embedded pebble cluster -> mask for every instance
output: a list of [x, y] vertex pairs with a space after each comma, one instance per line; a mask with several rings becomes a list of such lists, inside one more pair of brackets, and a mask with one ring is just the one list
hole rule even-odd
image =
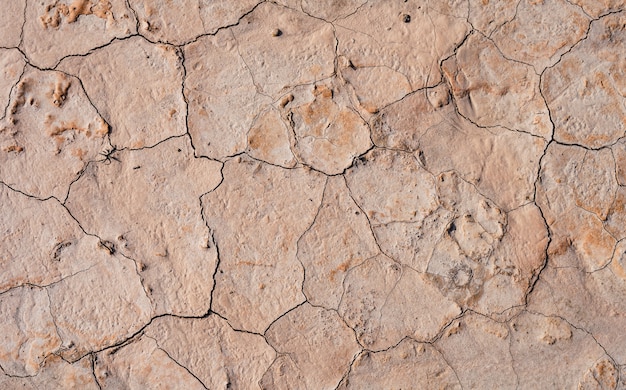
[[0, 22], [0, 388], [161, 389], [357, 389], [377, 388], [516, 389], [626, 389], [626, 2], [622, 0], [211, 0], [11, 0], [4, 2]]

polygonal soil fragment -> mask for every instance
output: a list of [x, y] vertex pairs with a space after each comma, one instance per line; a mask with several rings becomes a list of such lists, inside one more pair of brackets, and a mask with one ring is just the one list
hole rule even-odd
[[[351, 61], [345, 59], [347, 65], [340, 70], [343, 77], [352, 87], [355, 91], [354, 93], [360, 109], [370, 114], [374, 114], [383, 108], [392, 103], [400, 100], [415, 89], [409, 82], [404, 74], [385, 66], [361, 66], [357, 68]], [[373, 86], [385, 84], [391, 85], [391, 88], [378, 89]]]
[[434, 126], [419, 139], [419, 157], [427, 170], [434, 174], [438, 174], [452, 170], [458, 173], [465, 180], [473, 184], [485, 196], [505, 210], [512, 210], [532, 200], [534, 196], [534, 187], [540, 158], [545, 148], [546, 143], [544, 139], [519, 132], [514, 132], [498, 127], [483, 129], [454, 114], [450, 114], [446, 120]]
[[356, 202], [366, 213], [369, 219], [375, 224], [396, 221], [417, 222], [422, 220], [438, 207], [435, 188], [435, 180], [432, 175], [422, 168], [417, 159], [411, 154], [381, 149], [374, 149], [361, 158], [356, 165], [347, 171], [345, 175], [347, 184]]
[[443, 71], [450, 85], [458, 107], [459, 113], [480, 126], [501, 126], [543, 137], [549, 139], [552, 129], [548, 110], [539, 90], [539, 77], [530, 66], [506, 59], [491, 41], [479, 34], [472, 34], [454, 56], [443, 62]]
[[541, 87], [555, 125], [555, 139], [564, 143], [577, 144], [590, 148], [597, 148], [615, 143], [626, 131], [626, 108], [623, 101], [626, 96], [626, 57], [620, 55], [626, 51], [626, 16], [623, 12], [592, 22], [588, 37], [566, 54], [554, 67], [547, 69], [542, 79]]
[[[355, 355], [359, 352], [360, 348], [351, 329], [347, 327], [335, 311], [314, 307], [309, 304], [305, 303], [279, 319], [267, 330], [265, 336], [269, 343], [276, 349], [280, 356], [271, 366], [283, 366], [282, 370], [277, 370], [272, 367], [264, 376], [260, 384], [262, 389], [285, 388], [284, 383], [298, 383], [309, 389], [335, 389], [348, 368]], [[283, 363], [285, 359], [291, 360], [292, 365]]]
[[579, 185], [574, 184], [576, 177], [571, 177], [570, 188], [573, 187], [574, 199], [576, 205], [595, 214], [602, 220], [605, 220], [610, 212], [610, 208], [615, 198], [615, 193], [618, 188], [618, 184], [615, 177], [615, 162], [611, 153], [609, 150], [604, 149], [597, 151], [586, 151], [582, 161], [578, 161], [577, 169], [573, 173], [579, 178], [585, 178], [577, 181]]
[[589, 368], [595, 365], [598, 360], [606, 357], [604, 350], [596, 343], [592, 336], [581, 330], [573, 328], [566, 322], [557, 317], [548, 317], [536, 314], [524, 313], [511, 322], [511, 342], [510, 349], [513, 362], [513, 367], [520, 384], [534, 388], [575, 388], [583, 378]]
[[122, 388], [139, 389], [155, 388], [172, 389], [182, 388], [192, 390], [207, 389], [195, 376], [173, 359], [162, 349], [158, 346], [157, 341], [147, 336], [143, 336], [137, 339], [133, 339], [123, 345], [96, 354], [94, 373], [102, 389], [118, 389]]
[[35, 375], [39, 372], [46, 357], [55, 352], [61, 347], [61, 340], [55, 327], [54, 320], [51, 314], [48, 296], [43, 288], [29, 287], [19, 287], [0, 294], [0, 366], [5, 374], [16, 376], [30, 376]]
[[40, 71], [29, 67], [13, 91], [6, 118], [0, 124], [0, 180], [14, 188], [40, 198], [54, 196], [61, 201], [65, 198], [70, 184], [89, 161], [97, 159], [106, 146], [105, 136], [110, 129], [91, 104], [84, 92], [78, 79], [57, 71]]
[[269, 96], [275, 99], [295, 86], [310, 83], [331, 76], [334, 70], [335, 42], [332, 25], [308, 16], [304, 13], [270, 3], [263, 3], [252, 12], [244, 17], [232, 30], [238, 45], [238, 50], [254, 82], [258, 93]]
[[90, 50], [103, 45], [111, 41], [115, 38], [120, 38], [136, 32], [133, 14], [125, 0], [43, 0], [45, 1], [27, 2], [26, 13], [26, 19], [21, 46], [32, 63], [40, 67], [48, 68], [53, 67], [62, 58], [69, 55], [78, 55], [85, 54]]
[[150, 320], [152, 312], [151, 303], [142, 287], [133, 262], [119, 255], [111, 256], [108, 252], [94, 247], [92, 251], [100, 253], [98, 264], [86, 270], [66, 278], [48, 288], [51, 311], [59, 335], [64, 344], [60, 355], [67, 359], [76, 360], [91, 351], [98, 350], [122, 341], [131, 336]]
[[415, 222], [400, 221], [377, 224], [373, 224], [372, 229], [376, 237], [378, 243], [383, 253], [400, 263], [408, 266], [421, 272], [425, 270], [429, 260], [435, 247], [447, 230], [452, 219], [452, 214], [446, 209], [440, 207], [434, 211], [422, 220]]
[[507, 324], [497, 322], [477, 314], [467, 312], [463, 317], [452, 324], [446, 334], [437, 341], [435, 345], [453, 370], [464, 387], [474, 389], [497, 388], [501, 389], [515, 388], [517, 383], [512, 360], [509, 350], [509, 332]]
[[354, 363], [348, 375], [339, 387], [340, 390], [373, 388], [384, 389], [438, 388], [445, 389], [460, 389], [461, 387], [455, 373], [436, 349], [432, 345], [419, 343], [410, 339], [405, 339], [396, 346], [386, 351], [373, 353], [369, 352], [363, 352]]
[[293, 148], [294, 152], [301, 162], [325, 173], [331, 175], [341, 173], [352, 164], [353, 159], [364, 152], [371, 146], [369, 128], [362, 118], [350, 107], [348, 98], [343, 96], [343, 87], [337, 86], [330, 87], [319, 83], [313, 87], [312, 94], [313, 100], [307, 103], [290, 108], [287, 115], [293, 128], [295, 138]]
[[490, 270], [484, 281], [482, 297], [478, 300], [476, 308], [484, 313], [497, 313], [508, 308], [525, 301], [527, 292], [537, 274], [546, 260], [546, 251], [548, 244], [548, 231], [540, 209], [535, 204], [529, 203], [508, 213], [506, 231], [498, 246], [494, 250], [486, 268]]
[[463, 16], [453, 16], [464, 4], [454, 3], [451, 10], [442, 10], [424, 0], [416, 3], [378, 1], [370, 2], [359, 8], [357, 12], [336, 22], [339, 55], [343, 56], [345, 60], [341, 70], [342, 76], [353, 86], [360, 105], [369, 112], [374, 112], [399, 99], [408, 93], [423, 87], [436, 85], [441, 79], [438, 67], [439, 61], [454, 50], [455, 46], [461, 42], [469, 28]]
[[23, 195], [0, 184], [0, 255], [2, 271], [0, 275], [0, 293], [14, 287], [27, 284], [42, 285], [49, 285], [78, 272], [86, 270], [95, 264], [102, 258], [96, 250], [99, 240], [94, 237], [86, 236], [67, 211], [54, 199], [40, 201]]
[[422, 341], [431, 341], [447, 323], [460, 313], [460, 308], [452, 301], [443, 296], [439, 290], [425, 275], [407, 267], [402, 267], [385, 256], [377, 256], [350, 270], [344, 282], [344, 292], [339, 308], [339, 312], [349, 326], [354, 329], [361, 344], [369, 350], [381, 350], [391, 347], [407, 336]]
[[[120, 147], [138, 148], [153, 145], [171, 136], [185, 134], [185, 115], [186, 107], [181, 88], [183, 73], [182, 62], [177, 50], [172, 47], [163, 45], [153, 45], [138, 36], [127, 40], [115, 42], [84, 57], [75, 57], [64, 60], [58, 68], [79, 77], [92, 103], [111, 126], [110, 138], [113, 145]], [[132, 90], [132, 93], [121, 93], [121, 87]]]
[[372, 132], [372, 139], [375, 145], [382, 148], [389, 148], [412, 152], [419, 149], [421, 137], [434, 127], [448, 120], [449, 115], [454, 115], [454, 106], [450, 104], [450, 92], [443, 83], [437, 86], [413, 93], [383, 109], [370, 120]]
[[302, 266], [296, 259], [297, 241], [313, 222], [319, 208], [326, 180], [324, 176], [308, 169], [299, 168], [285, 169], [249, 159], [239, 157], [226, 163], [223, 170], [224, 180], [219, 187], [202, 198], [204, 218], [211, 229], [220, 255], [220, 263], [216, 278], [213, 310], [226, 318], [234, 328], [261, 333], [279, 316], [303, 301], [302, 289]]
[[0, 118], [4, 119], [8, 106], [11, 91], [20, 78], [25, 68], [25, 61], [20, 52], [16, 49], [6, 49], [0, 48]]
[[229, 388], [246, 389], [255, 387], [275, 357], [275, 352], [260, 335], [234, 331], [225, 320], [215, 315], [211, 315], [207, 318], [201, 319], [184, 319], [172, 317], [164, 317], [154, 320], [145, 331], [145, 335], [156, 340], [159, 347], [166, 351], [169, 356], [196, 376], [207, 387], [213, 389]]
[[[534, 205], [530, 204], [515, 210], [508, 216], [472, 186], [453, 173], [444, 173], [438, 177], [438, 190], [440, 203], [450, 214], [450, 221], [428, 260], [425, 271], [432, 276], [443, 293], [459, 305], [472, 307], [486, 313], [499, 313], [516, 305], [523, 304], [526, 292], [533, 276], [545, 261], [545, 250], [548, 240], [547, 232], [539, 210]], [[522, 253], [517, 251], [523, 247]]]
[[248, 147], [247, 154], [254, 158], [267, 162], [274, 165], [278, 165], [287, 168], [293, 168], [296, 164], [296, 160], [291, 150], [290, 131], [283, 121], [278, 110], [271, 108], [258, 116], [254, 122], [248, 133]]
[[258, 93], [254, 79], [239, 52], [238, 44], [230, 30], [222, 30], [214, 36], [205, 36], [186, 46], [184, 50], [186, 74], [184, 92], [189, 104], [188, 122], [189, 130], [197, 155], [220, 159], [245, 151], [247, 142], [246, 135], [259, 115], [272, 100], [268, 97]]
[[136, 261], [143, 282], [157, 313], [171, 313], [181, 315], [201, 315], [206, 313], [210, 305], [217, 254], [208, 229], [201, 217], [200, 196], [216, 187], [220, 181], [220, 164], [206, 159], [195, 159], [187, 137], [170, 139], [151, 149], [113, 153], [108, 161], [90, 164], [81, 178], [73, 184], [67, 203], [68, 208], [87, 232], [97, 234], [103, 241], [103, 246], [113, 253], [117, 251]]
[[574, 250], [581, 266], [588, 271], [596, 270], [606, 265], [611, 259], [616, 242], [615, 237], [607, 231], [611, 224], [605, 227], [603, 223], [609, 214], [614, 219], [624, 218], [624, 208], [615, 202], [624, 201], [615, 196], [618, 187], [615, 176], [615, 167], [610, 150], [593, 151], [574, 146], [570, 147], [552, 144], [548, 149], [545, 157], [542, 161], [542, 168], [538, 183], [537, 194], [537, 203], [541, 208], [552, 233], [554, 243], [562, 252], [570, 248]]
[[2, 11], [0, 14], [0, 47], [16, 47], [20, 44], [22, 29], [24, 22], [24, 12], [26, 5], [26, 0], [16, 0], [5, 2], [2, 6]]
[[564, 0], [544, 0], [540, 1], [528, 0], [522, 0], [516, 8], [515, 16], [512, 20], [505, 23], [492, 34], [491, 38], [506, 57], [532, 65], [537, 73], [541, 73], [545, 68], [554, 65], [562, 55], [585, 36], [589, 22], [589, 17], [579, 8]]
[[152, 41], [165, 42], [180, 45], [193, 40], [203, 34], [213, 34], [220, 28], [224, 28], [238, 23], [240, 18], [254, 8], [257, 4], [257, 0], [240, 0], [236, 1], [222, 0], [186, 0], [174, 2], [165, 0], [148, 0], [139, 1], [132, 5], [139, 20], [139, 33]]
[[304, 292], [310, 303], [328, 308], [334, 308], [338, 306], [341, 295], [343, 281], [347, 271], [351, 268], [376, 255], [379, 251], [371, 231], [366, 217], [351, 198], [343, 178], [339, 177], [331, 177], [328, 181], [321, 207], [315, 221], [298, 242], [298, 258], [302, 263], [305, 269]]
[[626, 325], [626, 307], [623, 297], [626, 292], [626, 247], [623, 241], [617, 247], [611, 263], [603, 269], [589, 273], [580, 270], [580, 262], [573, 250], [551, 246], [548, 267], [543, 271], [530, 300], [529, 309], [548, 315], [564, 317], [574, 325], [593, 335], [611, 357], [619, 362], [626, 361], [626, 335], [617, 329], [623, 329]]

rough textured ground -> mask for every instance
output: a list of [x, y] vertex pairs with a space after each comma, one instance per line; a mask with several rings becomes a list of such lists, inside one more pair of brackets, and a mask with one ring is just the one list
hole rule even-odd
[[626, 389], [626, 2], [622, 0], [235, 0], [4, 0], [0, 14], [0, 389], [351, 389]]

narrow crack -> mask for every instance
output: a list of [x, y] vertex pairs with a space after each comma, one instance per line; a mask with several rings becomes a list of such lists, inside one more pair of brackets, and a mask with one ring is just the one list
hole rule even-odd
[[316, 211], [314, 218], [305, 230], [299, 237], [296, 241], [296, 251], [295, 255], [296, 259], [302, 267], [302, 274], [303, 276], [301, 286], [301, 294], [305, 297], [305, 301], [309, 302], [309, 298], [305, 292], [306, 278], [306, 267], [300, 258], [299, 254], [300, 252], [300, 243], [306, 234], [311, 230], [318, 220], [321, 211], [324, 205], [325, 200], [327, 196], [328, 184], [329, 179], [326, 177], [319, 206]]
[[104, 389], [98, 378], [96, 374], [96, 369], [97, 357], [95, 353], [92, 353], [88, 356], [90, 356], [90, 363], [91, 373], [95, 383], [99, 390], [100, 390]]
[[164, 348], [160, 346], [158, 340], [152, 337], [148, 336], [144, 334], [144, 337], [148, 338], [154, 341], [160, 351], [164, 352], [169, 359], [177, 365], [183, 369], [200, 383], [203, 388], [208, 390], [208, 388], [204, 382], [194, 373], [187, 367], [186, 366], [182, 364], [176, 359]]
[[24, 0], [23, 19], [23, 21], [20, 30], [20, 35], [19, 40], [18, 47], [22, 47], [23, 45], [25, 27], [27, 19], [27, 15], [28, 1], [30, 0]]
[[[10, 106], [11, 106], [11, 95], [12, 97], [14, 91], [23, 79], [24, 74], [26, 73], [27, 67], [27, 63], [25, 62], [22, 68], [22, 70], [18, 78], [15, 83], [13, 83], [11, 87], [7, 96], [7, 103], [2, 112], [2, 117], [0, 117], [0, 121], [6, 120], [4, 119], [7, 118], [7, 114]], [[20, 53], [23, 58], [23, 54], [21, 51]], [[6, 50], [10, 50], [12, 49], [8, 49]]]

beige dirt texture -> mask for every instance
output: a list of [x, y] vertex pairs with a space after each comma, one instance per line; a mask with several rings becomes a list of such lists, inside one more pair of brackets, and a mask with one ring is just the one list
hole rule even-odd
[[626, 390], [626, 0], [0, 0], [0, 390], [27, 389], [258, 389], [331, 390], [364, 389], [525, 389]]

